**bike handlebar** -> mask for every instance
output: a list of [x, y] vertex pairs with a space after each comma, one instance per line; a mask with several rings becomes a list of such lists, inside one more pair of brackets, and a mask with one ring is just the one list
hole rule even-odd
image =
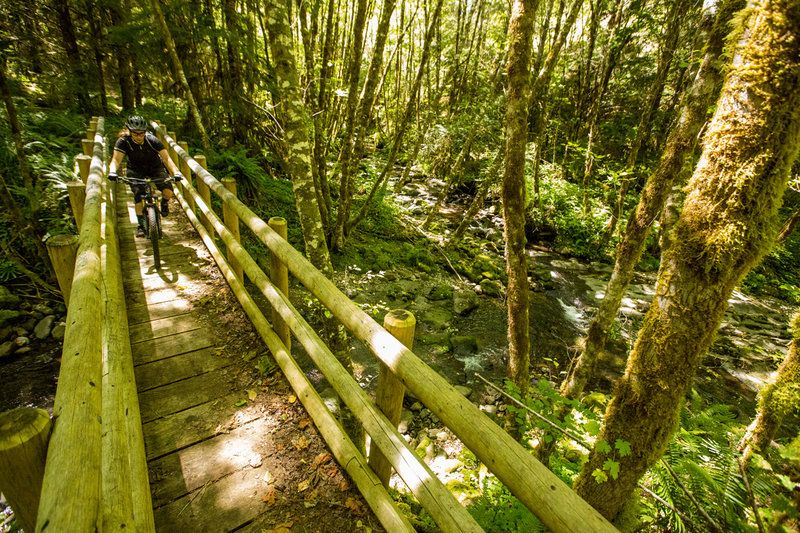
[[169, 182], [176, 182], [182, 180], [183, 176], [178, 177], [176, 176], [172, 176], [165, 179], [147, 178], [134, 178], [130, 177], [118, 176], [117, 181], [130, 184], [147, 184], [152, 182], [161, 181], [168, 183]]

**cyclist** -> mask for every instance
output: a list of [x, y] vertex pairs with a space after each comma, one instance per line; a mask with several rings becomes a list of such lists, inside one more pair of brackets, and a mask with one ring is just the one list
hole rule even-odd
[[[118, 178], [117, 171], [121, 164], [124, 156], [128, 156], [127, 177], [140, 179], [149, 178], [155, 180], [155, 186], [163, 193], [160, 207], [162, 216], [166, 217], [169, 213], [168, 201], [173, 195], [173, 185], [166, 181], [168, 177], [167, 168], [172, 173], [176, 182], [183, 178], [175, 164], [171, 159], [163, 143], [154, 135], [147, 130], [148, 123], [142, 116], [134, 115], [127, 119], [125, 126], [115, 144], [112, 160], [109, 165], [108, 179], [115, 182]], [[135, 199], [135, 208], [138, 224], [136, 237], [145, 237], [143, 218], [144, 198], [149, 185], [145, 183], [138, 183], [129, 185]]]

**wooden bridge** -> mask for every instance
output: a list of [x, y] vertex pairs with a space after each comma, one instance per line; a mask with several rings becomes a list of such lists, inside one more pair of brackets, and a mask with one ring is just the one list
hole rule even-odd
[[[21, 521], [35, 531], [255, 531], [276, 525], [263, 517], [270, 494], [269, 472], [282, 461], [269, 446], [269, 435], [285, 426], [287, 416], [274, 417], [241, 401], [244, 388], [236, 359], [221, 356], [227, 335], [196, 317], [188, 288], [214, 267], [222, 274], [293, 390], [285, 392], [300, 400], [341, 470], [346, 472], [386, 531], [414, 531], [385, 489], [393, 469], [444, 532], [483, 531], [423, 461], [416, 456], [396, 429], [405, 388], [410, 389], [551, 531], [616, 531], [608, 522], [410, 350], [406, 315], [397, 312], [384, 323], [397, 337], [364, 313], [285, 241], [285, 225], [278, 219], [265, 223], [236, 198], [234, 184], [221, 182], [204, 169], [204, 157], [191, 157], [185, 144], [176, 142], [161, 125], [151, 123], [187, 178], [175, 195], [196, 232], [192, 237], [176, 231], [174, 217], [166, 220], [162, 270], [153, 268], [146, 240], [134, 238], [132, 202], [121, 186], [114, 188], [105, 178], [107, 150], [102, 118], [95, 119], [80, 162], [85, 184], [70, 188], [81, 235], [72, 256], [67, 245], [54, 253], [55, 262], [75, 267], [73, 279], [59, 279], [68, 297], [68, 323], [52, 422], [45, 417], [29, 424], [39, 429], [19, 442], [39, 443], [42, 457], [37, 460], [28, 445], [19, 462], [33, 489], [4, 491]], [[287, 269], [382, 363], [376, 401], [371, 400], [287, 299]], [[364, 428], [372, 443], [368, 459], [348, 437], [289, 353], [290, 331]], [[267, 276], [239, 244], [240, 222], [269, 248], [273, 268]], [[244, 275], [271, 304], [273, 316], [269, 322], [244, 287]], [[210, 207], [212, 190], [223, 204], [223, 221]], [[216, 246], [217, 238], [225, 243], [225, 255]]]

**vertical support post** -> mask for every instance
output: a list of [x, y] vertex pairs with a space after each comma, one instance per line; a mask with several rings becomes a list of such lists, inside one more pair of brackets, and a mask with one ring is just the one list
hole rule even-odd
[[[229, 229], [234, 236], [237, 242], [241, 242], [239, 226], [239, 219], [236, 213], [227, 203], [223, 201], [223, 218], [225, 226]], [[227, 259], [238, 279], [243, 282], [243, 269], [241, 264], [235, 257], [231, 250], [227, 250]], [[221, 180], [226, 189], [236, 196], [236, 182], [234, 178], [226, 177]]]
[[51, 262], [57, 278], [60, 289], [66, 305], [68, 306], [73, 279], [79, 239], [77, 235], [54, 235], [47, 239], [46, 245]]
[[67, 189], [69, 196], [71, 206], [79, 233], [82, 224], [82, 220], [86, 195], [86, 184], [80, 181], [71, 181], [67, 183]]
[[[288, 280], [288, 268], [274, 253], [270, 253], [270, 278], [275, 287], [288, 298], [289, 287]], [[272, 325], [274, 330], [287, 349], [287, 353], [291, 351], [291, 337], [289, 327], [279, 315], [279, 314], [273, 307], [272, 314]], [[281, 237], [286, 241], [288, 233], [286, 220], [281, 217], [271, 217], [267, 224]]]
[[[177, 153], [171, 145], [167, 145], [168, 153], [173, 162], [176, 166], [180, 166], [180, 160]], [[177, 133], [173, 132], [167, 132], [167, 135], [171, 137], [175, 141], [177, 142], [175, 138]]]
[[[211, 209], [211, 201], [210, 189], [204, 181], [198, 177], [197, 182], [197, 189], [198, 193], [206, 205]], [[201, 214], [201, 219], [206, 230], [213, 239], [215, 235], [213, 225], [205, 216]], [[205, 170], [207, 164], [205, 156], [198, 155], [194, 158]]]
[[23, 407], [0, 413], [0, 490], [5, 496], [14, 512], [16, 518], [24, 531], [34, 531], [37, 517], [51, 424], [50, 417], [46, 410], [27, 407]]
[[93, 154], [94, 144], [94, 139], [82, 139], [82, 150], [84, 155], [91, 158]]
[[97, 129], [98, 121], [98, 117], [92, 117], [89, 122], [88, 129], [88, 130], [92, 130], [96, 131]]
[[94, 141], [95, 133], [96, 135], [96, 130], [90, 126], [90, 128], [86, 130], [86, 139]]
[[[188, 164], [178, 155], [179, 167], [181, 173], [186, 181], [186, 183], [191, 184], [191, 170]], [[188, 143], [185, 141], [181, 141], [177, 143], [188, 155]], [[180, 189], [184, 194], [186, 196], [184, 187], [185, 183], [179, 183], [178, 185]], [[189, 201], [189, 205], [194, 208], [192, 201]]]
[[92, 159], [91, 155], [81, 154], [76, 157], [78, 165], [81, 179], [85, 185], [87, 182], [89, 173]]
[[[397, 426], [400, 422], [405, 386], [391, 371], [384, 363], [380, 363], [380, 367], [376, 395], [376, 404], [392, 424]], [[408, 348], [412, 348], [416, 322], [414, 315], [406, 310], [399, 309], [390, 311], [384, 319], [384, 328]], [[376, 474], [383, 486], [388, 488], [392, 468], [389, 462], [377, 447], [371, 447], [368, 464]]]

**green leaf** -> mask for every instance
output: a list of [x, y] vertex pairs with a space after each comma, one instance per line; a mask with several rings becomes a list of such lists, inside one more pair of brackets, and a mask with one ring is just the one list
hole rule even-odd
[[610, 446], [606, 441], [602, 440], [596, 442], [595, 447], [598, 453], [610, 453], [612, 450]]
[[246, 399], [243, 399], [238, 401], [234, 404], [237, 408], [238, 407], [245, 405], [247, 402], [247, 400]]
[[624, 457], [629, 456], [631, 452], [630, 443], [627, 442], [621, 439], [617, 439], [615, 443], [615, 449], [618, 450], [620, 457]]
[[612, 478], [616, 480], [618, 476], [620, 468], [620, 464], [618, 462], [608, 459], [603, 463], [603, 468], [608, 471]]
[[595, 420], [589, 420], [584, 426], [586, 431], [592, 436], [596, 436], [600, 433], [601, 427], [600, 423]]
[[597, 484], [600, 484], [608, 480], [608, 476], [607, 475], [604, 471], [599, 469], [595, 469], [592, 473], [592, 475], [595, 479]]

